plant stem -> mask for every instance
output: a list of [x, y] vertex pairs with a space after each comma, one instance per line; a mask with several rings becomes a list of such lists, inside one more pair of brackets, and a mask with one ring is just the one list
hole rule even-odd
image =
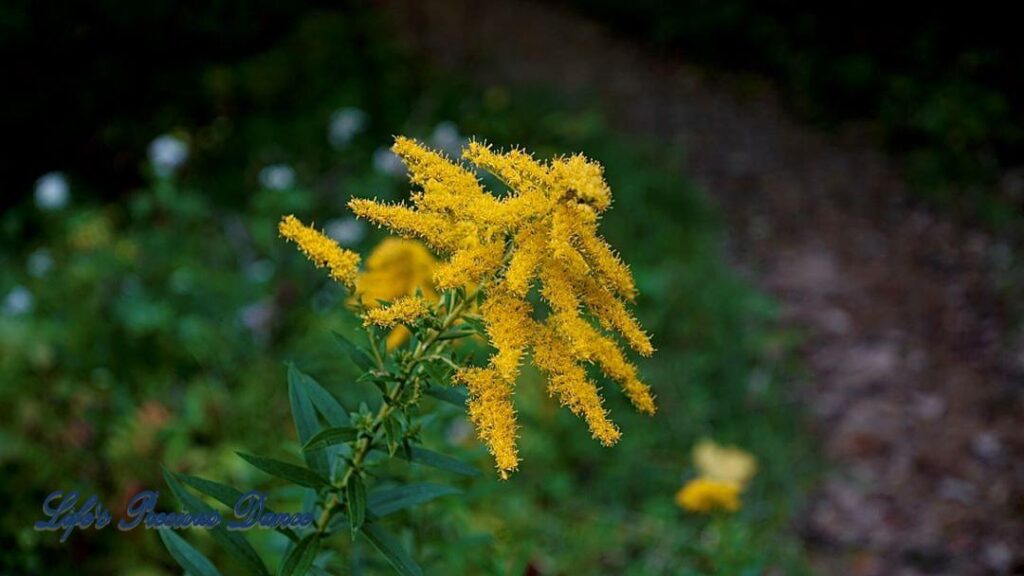
[[[362, 463], [367, 455], [373, 448], [381, 427], [394, 410], [397, 402], [421, 361], [426, 357], [431, 348], [438, 342], [438, 338], [456, 323], [462, 316], [468, 303], [476, 298], [475, 292], [458, 303], [449, 311], [441, 325], [425, 340], [418, 343], [416, 348], [403, 368], [401, 376], [392, 389], [388, 391], [370, 426], [369, 435], [364, 435], [357, 440], [351, 463], [341, 480], [335, 486], [337, 490], [332, 493], [316, 525], [316, 532], [318, 536], [323, 534], [331, 518], [342, 506], [342, 500], [337, 496], [345, 490], [353, 474], [358, 473]], [[374, 346], [374, 353], [381, 368], [384, 364]]]

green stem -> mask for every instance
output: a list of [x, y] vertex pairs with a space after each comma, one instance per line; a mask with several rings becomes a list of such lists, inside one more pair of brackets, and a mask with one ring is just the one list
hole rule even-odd
[[[461, 301], [450, 310], [441, 325], [425, 340], [418, 343], [416, 348], [403, 368], [401, 376], [391, 390], [387, 393], [370, 426], [369, 435], [364, 435], [357, 440], [351, 463], [341, 480], [335, 486], [336, 490], [332, 492], [316, 525], [316, 532], [318, 536], [323, 534], [331, 518], [344, 504], [338, 495], [344, 492], [353, 474], [358, 473], [365, 458], [378, 440], [378, 435], [383, 424], [394, 410], [398, 400], [421, 362], [426, 358], [432, 346], [438, 342], [438, 338], [456, 323], [462, 316], [468, 303], [476, 299], [476, 292]], [[379, 367], [383, 369], [383, 362], [374, 344], [374, 353]], [[443, 341], [442, 345], [451, 341]]]

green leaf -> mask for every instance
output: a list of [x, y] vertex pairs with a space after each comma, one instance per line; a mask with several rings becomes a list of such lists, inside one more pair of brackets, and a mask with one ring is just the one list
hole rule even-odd
[[[210, 530], [211, 537], [246, 566], [249, 572], [259, 574], [263, 576], [269, 576], [269, 572], [256, 552], [240, 532], [228, 531], [222, 524]], [[176, 478], [166, 468], [163, 475], [166, 482], [185, 510], [194, 514], [217, 514], [213, 508], [186, 490]]]
[[337, 332], [333, 332], [339, 345], [343, 348], [352, 361], [363, 371], [369, 371], [375, 364], [369, 355], [362, 349], [351, 342], [343, 335]]
[[358, 437], [359, 431], [351, 427], [332, 427], [321, 431], [308, 440], [303, 447], [304, 451], [314, 450], [320, 448], [354, 440]]
[[[173, 473], [176, 479], [209, 496], [233, 510], [238, 501], [243, 495], [240, 491], [230, 486], [213, 481], [194, 476], [178, 473]], [[276, 530], [287, 537], [294, 542], [298, 542], [299, 538], [292, 529], [284, 527], [277, 527]], [[268, 513], [275, 513], [269, 508], [264, 505], [264, 511]]]
[[347, 501], [347, 511], [353, 536], [363, 524], [366, 518], [367, 497], [365, 485], [358, 474], [353, 474], [349, 479], [346, 487]]
[[221, 576], [220, 572], [216, 569], [210, 560], [171, 529], [164, 528], [157, 531], [160, 537], [171, 556], [187, 573], [196, 576]]
[[349, 426], [351, 423], [347, 412], [334, 396], [308, 375], [304, 374], [305, 378], [303, 380], [307, 393], [317, 410], [320, 413], [330, 426], [340, 427], [341, 426]]
[[394, 456], [402, 439], [401, 427], [397, 420], [393, 418], [388, 418], [384, 420], [385, 432], [389, 456]]
[[279, 569], [278, 576], [304, 576], [309, 570], [319, 550], [319, 536], [315, 532], [306, 536], [297, 544], [291, 549], [284, 559]]
[[452, 472], [460, 475], [472, 477], [478, 476], [480, 473], [476, 468], [455, 458], [425, 449], [417, 446], [412, 446], [408, 458], [409, 461]]
[[383, 517], [403, 509], [415, 506], [439, 497], [461, 493], [461, 491], [453, 487], [430, 483], [416, 483], [412, 484], [376, 490], [368, 496], [368, 510], [375, 517]]
[[299, 485], [317, 489], [329, 485], [328, 481], [321, 475], [307, 468], [278, 460], [239, 452], [238, 455], [257, 468], [269, 474], [289, 481]]
[[201, 478], [180, 473], [171, 473], [179, 480], [187, 484], [197, 490], [211, 497], [232, 509], [243, 494], [240, 491], [230, 486]]
[[466, 405], [468, 395], [463, 388], [452, 387], [430, 386], [425, 393], [439, 400], [464, 408]]
[[[317, 434], [320, 427], [313, 404], [308, 394], [305, 382], [307, 377], [294, 366], [294, 364], [288, 363], [288, 379], [289, 397], [292, 414], [299, 441], [304, 444]], [[304, 450], [304, 457], [307, 465], [313, 470], [325, 477], [330, 476], [330, 469], [327, 454], [324, 450], [311, 450]]]
[[404, 549], [395, 537], [375, 523], [368, 523], [363, 525], [360, 532], [369, 541], [371, 545], [381, 553], [395, 569], [398, 573], [404, 576], [422, 576], [422, 570]]

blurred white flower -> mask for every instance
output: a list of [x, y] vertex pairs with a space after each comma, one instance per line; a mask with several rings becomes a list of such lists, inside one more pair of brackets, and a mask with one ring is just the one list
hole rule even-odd
[[399, 176], [405, 174], [405, 167], [401, 159], [388, 148], [380, 147], [373, 153], [373, 165], [375, 170], [380, 173], [391, 176]]
[[293, 168], [286, 164], [274, 164], [264, 167], [259, 174], [259, 182], [265, 188], [272, 190], [285, 190], [290, 189], [294, 186], [296, 178], [295, 172]]
[[350, 247], [356, 245], [365, 237], [367, 230], [366, 224], [362, 221], [354, 217], [347, 217], [328, 221], [325, 226], [325, 231], [327, 235], [343, 246]]
[[261, 259], [248, 264], [245, 269], [245, 273], [248, 279], [255, 283], [263, 283], [269, 281], [273, 276], [275, 269], [272, 261], [265, 259]]
[[27, 268], [30, 275], [37, 278], [45, 276], [53, 269], [54, 265], [52, 254], [49, 249], [43, 248], [39, 248], [30, 254], [27, 261]]
[[334, 148], [338, 149], [345, 148], [355, 136], [364, 129], [368, 119], [368, 115], [363, 111], [357, 108], [351, 107], [345, 107], [335, 111], [330, 118], [328, 130], [328, 138], [329, 142]]
[[275, 314], [275, 307], [272, 299], [265, 299], [242, 308], [239, 312], [239, 319], [244, 326], [249, 329], [256, 341], [265, 343], [269, 338]]
[[34, 196], [36, 204], [40, 209], [47, 210], [53, 210], [63, 208], [68, 202], [70, 194], [69, 185], [65, 176], [60, 172], [49, 172], [38, 179], [36, 183]]
[[171, 175], [187, 161], [189, 154], [188, 145], [182, 140], [172, 135], [164, 134], [153, 140], [148, 147], [148, 156], [156, 174], [161, 177], [166, 177]]
[[430, 139], [430, 145], [443, 151], [450, 156], [457, 157], [460, 153], [462, 147], [466, 144], [466, 139], [462, 137], [456, 124], [450, 121], [442, 121], [436, 125]]
[[3, 303], [3, 313], [9, 316], [20, 316], [31, 312], [34, 306], [34, 296], [28, 289], [23, 286], [15, 286], [5, 297]]

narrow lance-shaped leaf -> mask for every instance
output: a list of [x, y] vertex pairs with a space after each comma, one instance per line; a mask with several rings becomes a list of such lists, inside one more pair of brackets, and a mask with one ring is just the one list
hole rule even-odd
[[467, 393], [462, 388], [435, 386], [431, 386], [425, 390], [426, 394], [445, 402], [460, 407], [465, 407], [468, 397]]
[[[305, 381], [306, 377], [293, 364], [289, 363], [288, 368], [288, 379], [289, 399], [294, 423], [300, 443], [306, 443], [319, 432], [320, 427], [313, 404], [308, 394]], [[330, 471], [327, 454], [324, 450], [319, 449], [304, 450], [304, 457], [308, 466], [322, 476], [329, 477]]]
[[291, 549], [283, 560], [278, 573], [279, 576], [304, 576], [309, 570], [319, 550], [319, 538], [317, 533], [312, 533], [306, 536], [293, 547]]
[[400, 510], [418, 505], [442, 496], [457, 494], [461, 491], [453, 487], [430, 483], [416, 483], [412, 484], [380, 489], [369, 494], [367, 504], [369, 514], [377, 518], [391, 514]]
[[[244, 564], [250, 573], [269, 575], [268, 571], [257, 553], [240, 532], [229, 531], [221, 524], [210, 530], [211, 536], [233, 556]], [[217, 514], [213, 508], [191, 493], [168, 471], [164, 469], [164, 479], [185, 510], [194, 514]]]
[[158, 530], [161, 540], [174, 560], [188, 573], [195, 576], [221, 576], [220, 572], [216, 569], [210, 560], [171, 529], [165, 528]]
[[313, 471], [297, 465], [270, 458], [247, 454], [239, 452], [238, 455], [257, 468], [273, 476], [278, 477], [299, 485], [317, 489], [330, 485], [325, 478]]
[[[194, 476], [178, 473], [173, 473], [176, 478], [200, 492], [209, 496], [233, 510], [239, 500], [243, 497], [243, 493], [233, 487], [217, 482]], [[298, 542], [299, 538], [292, 529], [285, 527], [279, 527], [275, 529], [294, 542]], [[264, 505], [264, 512], [274, 514], [273, 510]]]
[[353, 474], [349, 479], [346, 487], [347, 505], [347, 511], [353, 536], [354, 537], [356, 532], [363, 524], [366, 518], [367, 495], [365, 485], [361, 477], [357, 474]]
[[[481, 473], [476, 468], [458, 459], [435, 452], [416, 446], [411, 446], [408, 458], [409, 461], [452, 472], [460, 475], [472, 477], [478, 476]], [[405, 456], [402, 452], [398, 452], [400, 456]]]
[[347, 442], [354, 440], [358, 437], [359, 430], [351, 427], [332, 427], [321, 431], [308, 440], [303, 447], [304, 451], [314, 450], [320, 448]]
[[377, 524], [371, 522], [363, 525], [360, 532], [373, 547], [381, 553], [398, 573], [404, 576], [422, 576], [422, 570], [400, 544], [397, 539]]
[[335, 331], [334, 333], [336, 340], [356, 366], [363, 371], [367, 371], [374, 367], [374, 363], [368, 354], [349, 340], [343, 335]]
[[308, 375], [304, 374], [305, 378], [303, 380], [307, 393], [319, 413], [320, 413], [330, 426], [339, 427], [352, 425], [347, 412], [341, 404], [335, 399], [333, 395], [324, 388], [314, 379]]

